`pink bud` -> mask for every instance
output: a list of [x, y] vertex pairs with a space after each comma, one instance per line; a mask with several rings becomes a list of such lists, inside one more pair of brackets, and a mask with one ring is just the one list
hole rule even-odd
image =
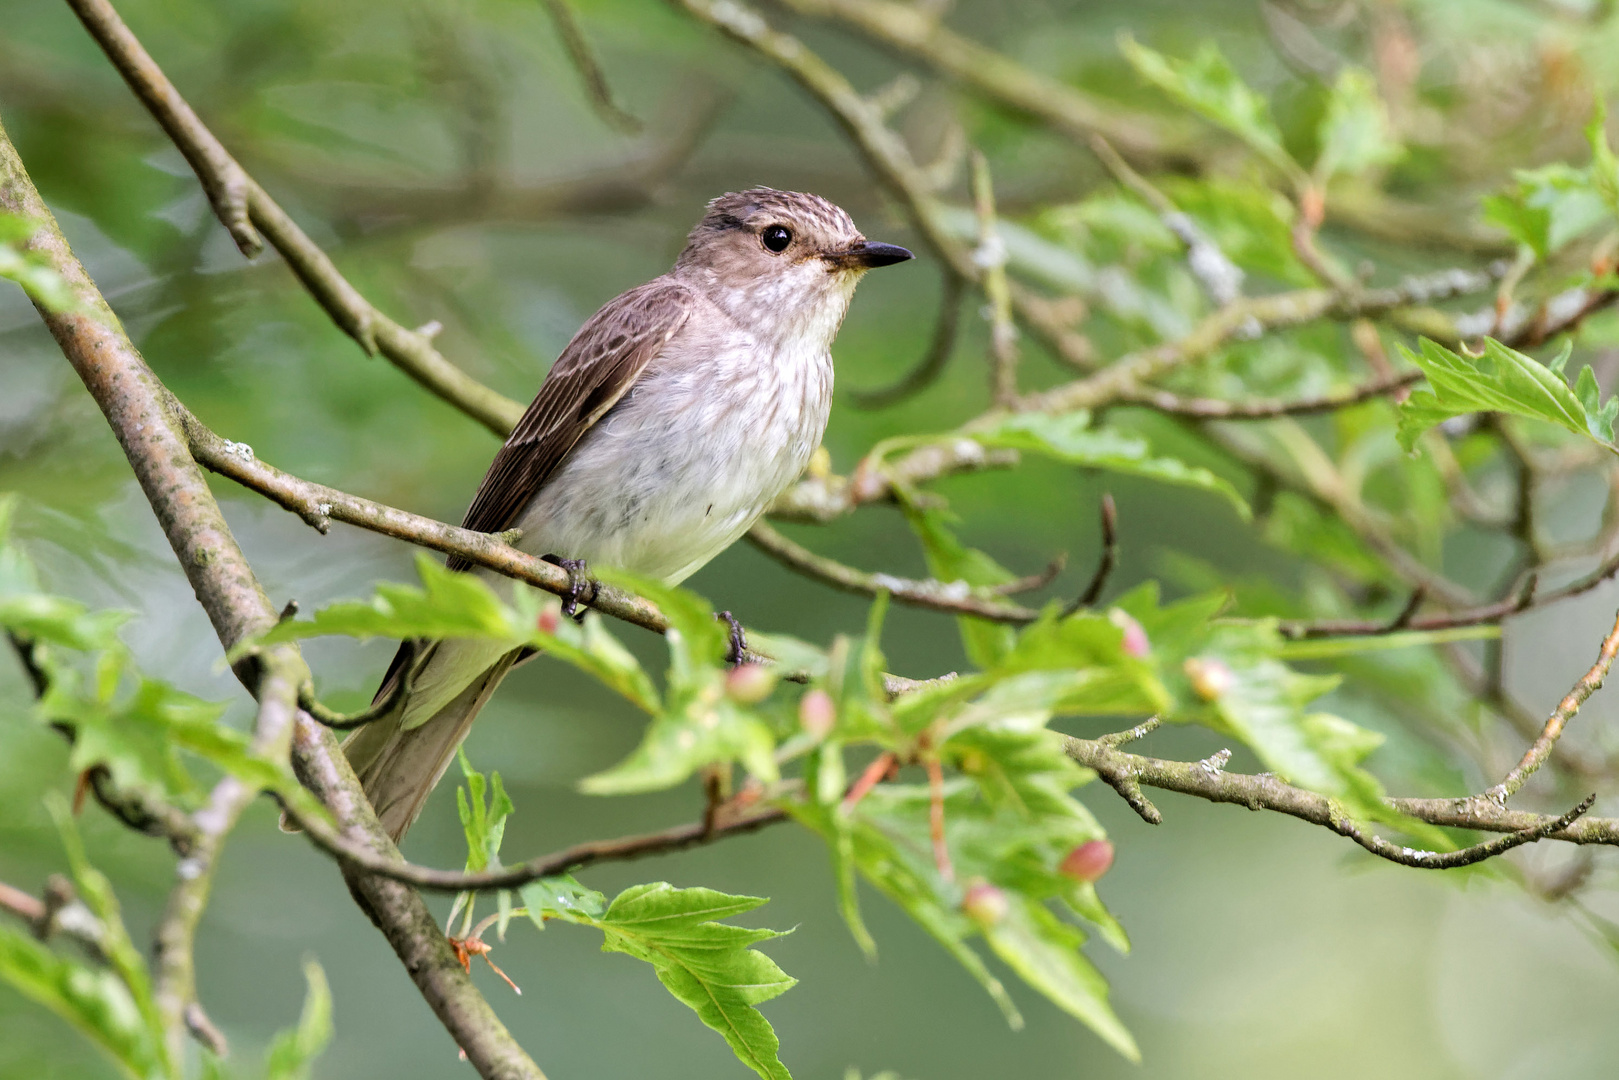
[[1235, 675], [1225, 663], [1217, 659], [1193, 657], [1186, 660], [1182, 668], [1190, 680], [1194, 691], [1205, 701], [1216, 701], [1232, 688], [1235, 682]]
[[1003, 921], [1009, 912], [1010, 903], [1003, 890], [980, 878], [969, 883], [962, 902], [962, 911], [981, 928], [987, 929]]
[[543, 607], [536, 619], [536, 629], [543, 634], [553, 635], [558, 628], [560, 618], [559, 605], [551, 604]]
[[1144, 658], [1150, 651], [1150, 642], [1144, 629], [1138, 621], [1121, 609], [1113, 608], [1107, 612], [1109, 620], [1123, 631], [1122, 644], [1123, 651], [1131, 657]]
[[832, 731], [836, 723], [836, 706], [832, 698], [825, 690], [817, 688], [809, 691], [801, 699], [799, 705], [799, 720], [804, 730], [817, 740], [825, 739]]
[[777, 681], [775, 673], [765, 665], [754, 663], [738, 665], [727, 674], [725, 689], [727, 696], [740, 704], [751, 705], [762, 701], [771, 694]]
[[1062, 860], [1059, 869], [1062, 874], [1085, 883], [1094, 883], [1106, 873], [1113, 863], [1115, 850], [1110, 841], [1102, 839], [1087, 842], [1076, 847]]

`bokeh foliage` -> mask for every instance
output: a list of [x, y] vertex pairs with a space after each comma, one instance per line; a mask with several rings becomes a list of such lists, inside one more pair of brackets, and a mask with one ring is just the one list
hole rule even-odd
[[[1470, 349], [1613, 284], [1615, 164], [1601, 131], [1617, 32], [1608, 5], [1427, 2], [1295, 6], [959, 4], [951, 25], [1187, 137], [1201, 164], [1148, 171], [1156, 187], [1232, 261], [1249, 296], [1320, 284], [1292, 233], [1307, 198], [1325, 201], [1324, 273], [1386, 287], [1406, 275], [1506, 260], [1499, 293], [1446, 301], [1405, 321], [1328, 320], [1235, 340], [1157, 383], [1186, 398], [1298, 399], [1351, 389], [1387, 365], [1420, 367], [1431, 388], [1305, 418], [1209, 424], [1130, 402], [973, 430], [981, 444], [1024, 452], [1020, 469], [955, 479], [796, 538], [862, 566], [994, 588], [1063, 549], [1076, 549], [1041, 621], [1022, 630], [832, 599], [739, 550], [678, 592], [625, 582], [657, 600], [679, 629], [666, 646], [591, 619], [579, 629], [520, 594], [514, 607], [370, 539], [320, 540], [220, 486], [272, 589], [318, 613], [280, 632], [380, 638], [455, 631], [541, 644], [564, 662], [514, 680], [471, 744], [471, 761], [526, 776], [510, 798], [468, 766], [460, 830], [443, 792], [411, 854], [468, 864], [691, 816], [695, 772], [734, 761], [825, 845], [786, 849], [832, 867], [765, 889], [747, 859], [605, 871], [595, 878], [523, 890], [527, 912], [602, 928], [607, 947], [639, 958], [762, 1076], [785, 1074], [757, 1006], [793, 981], [753, 946], [776, 935], [723, 922], [766, 891], [801, 915], [840, 913], [863, 952], [910, 930], [872, 913], [881, 893], [1020, 1018], [997, 972], [1011, 972], [1122, 1052], [1179, 1044], [1138, 983], [1120, 1022], [1086, 932], [1126, 949], [1132, 906], [1054, 871], [1067, 849], [1102, 836], [1117, 799], [1064, 756], [1052, 726], [1093, 735], [1153, 714], [1201, 725], [1169, 743], [1195, 758], [1219, 747], [1376, 818], [1385, 789], [1458, 796], [1490, 783], [1554, 699], [1502, 690], [1497, 644], [1290, 655], [1285, 625], [1307, 619], [1394, 619], [1427, 578], [1495, 597], [1534, 563], [1563, 581], [1608, 552], [1616, 320], [1596, 309], [1556, 339]], [[609, 295], [663, 270], [704, 197], [755, 182], [817, 190], [848, 206], [871, 236], [914, 242], [825, 117], [783, 80], [665, 4], [628, 0], [578, 5], [620, 98], [648, 126], [628, 137], [595, 116], [540, 5], [501, 0], [388, 7], [272, 0], [228, 5], [126, 3], [125, 15], [216, 131], [375, 301], [404, 320], [441, 322], [440, 347], [480, 378], [522, 399], [583, 317]], [[271, 257], [242, 265], [183, 166], [65, 10], [27, 0], [0, 34], [0, 111], [39, 184], [160, 375], [209, 425], [295, 473], [453, 520], [493, 447], [479, 429], [353, 348]], [[21, 493], [16, 530], [43, 580], [8, 580], [7, 627], [89, 654], [84, 667], [61, 666], [37, 710], [21, 675], [7, 677], [5, 804], [3, 877], [36, 876], [64, 861], [41, 799], [93, 763], [182, 802], [219, 768], [283, 782], [247, 757], [207, 635], [131, 496], [119, 453], [13, 289], [0, 313], [6, 353], [0, 488]], [[1161, 210], [1033, 117], [954, 87], [913, 59], [920, 95], [893, 120], [924, 161], [941, 149], [940, 187], [965, 242], [975, 235], [953, 132], [990, 155], [1010, 273], [1042, 290], [1100, 362], [1183, 338], [1216, 307]], [[95, 1031], [137, 1076], [175, 1070], [142, 1024], [141, 972], [103, 879], [75, 856], [80, 893], [115, 936], [113, 978], [7, 931], [7, 969]], [[973, 299], [947, 376], [916, 399], [874, 414], [839, 401], [826, 446], [842, 471], [893, 437], [948, 439], [985, 406], [985, 330]], [[924, 346], [932, 285], [917, 269], [865, 284], [837, 350], [840, 388], [888, 384]], [[812, 681], [745, 702], [728, 692], [717, 606], [772, 631]], [[1107, 488], [1123, 506], [1124, 565], [1096, 612], [1057, 614], [1090, 574], [1095, 496]], [[873, 90], [898, 66], [846, 28], [765, 9]], [[935, 970], [908, 950], [919, 974], [893, 1026], [929, 1031], [939, 1077], [960, 1059]], [[123, 891], [159, 895], [164, 857], [88, 820], [83, 826]], [[323, 638], [309, 647], [324, 694], [361, 702], [383, 655]], [[270, 1076], [299, 1076], [322, 1039], [324, 984], [311, 968], [305, 1021], [268, 1050]], [[1547, 803], [1606, 777], [1609, 744], [1594, 724], [1573, 743], [1586, 768], [1551, 772], [1536, 794]], [[822, 920], [767, 948], [794, 974], [811, 984], [822, 958], [788, 949], [838, 932]], [[1555, 874], [1535, 864], [1483, 870], [1503, 896], [1549, 894]], [[399, 976], [347, 940], [370, 932], [353, 917], [337, 941], [357, 988]], [[17, 249], [26, 222], [0, 231], [0, 274], [38, 291], [53, 287]], [[916, 763], [851, 806], [843, 794], [874, 751]], [[213, 943], [220, 984], [252, 966], [249, 917]], [[957, 681], [890, 704], [876, 679], [884, 668], [921, 678], [959, 669]], [[1025, 337], [1025, 388], [1055, 387], [1075, 374]], [[331, 1075], [371, 1072], [364, 1039], [344, 1048], [342, 991]], [[975, 922], [963, 900], [980, 880], [1010, 899], [999, 918]], [[696, 1051], [647, 1066], [705, 1076], [738, 1067]], [[1599, 943], [1604, 878], [1568, 901]], [[880, 1043], [817, 1062], [912, 1068]], [[818, 690], [837, 706], [830, 730], [805, 731], [802, 701]], [[46, 1042], [29, 1038], [1, 1069], [42, 1076]], [[263, 1042], [258, 999], [244, 991], [226, 1014]], [[243, 871], [243, 890], [273, 909], [284, 881]], [[518, 982], [596, 980], [581, 957]], [[789, 1065], [847, 1025], [783, 1039]], [[1473, 839], [1387, 819], [1429, 847]], [[674, 919], [674, 944], [640, 932], [647, 910]], [[952, 870], [943, 874], [929, 835], [940, 804]], [[266, 813], [245, 825], [258, 852], [276, 842]], [[1126, 865], [1136, 821], [1111, 817]], [[590, 1029], [596, 1045], [619, 1036], [633, 1015]], [[50, 1047], [74, 1076], [105, 1067]], [[79, 731], [70, 754], [38, 720]], [[1583, 664], [1596, 638], [1568, 636], [1566, 650]], [[1085, 1074], [1109, 1073], [1091, 1039]], [[538, 1058], [574, 1032], [549, 1029]], [[1417, 341], [1448, 325], [1466, 340]], [[1051, 1071], [1033, 1049], [1020, 1070]]]

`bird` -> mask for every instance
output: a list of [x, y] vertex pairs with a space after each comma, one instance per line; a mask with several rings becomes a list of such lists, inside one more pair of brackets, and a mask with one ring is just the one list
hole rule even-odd
[[[757, 187], [710, 200], [670, 271], [609, 301], [580, 328], [548, 372], [534, 400], [497, 453], [464, 516], [463, 527], [485, 533], [521, 530], [515, 546], [568, 568], [577, 585], [563, 608], [571, 613], [588, 565], [606, 566], [677, 585], [741, 537], [780, 493], [800, 477], [825, 434], [833, 387], [831, 348], [859, 280], [869, 270], [913, 259], [904, 247], [867, 240], [844, 210], [818, 195]], [[397, 843], [404, 837], [501, 679], [527, 655], [493, 640], [403, 641], [374, 699], [402, 701], [349, 737], [343, 747], [384, 828]], [[452, 555], [448, 568], [477, 575], [509, 597], [518, 584]]]

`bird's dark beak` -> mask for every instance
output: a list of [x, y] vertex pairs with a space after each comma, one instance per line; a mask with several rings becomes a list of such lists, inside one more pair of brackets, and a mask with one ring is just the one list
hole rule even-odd
[[832, 267], [868, 269], [891, 265], [912, 259], [914, 255], [911, 251], [899, 246], [878, 242], [862, 241], [845, 250], [826, 253], [823, 257]]

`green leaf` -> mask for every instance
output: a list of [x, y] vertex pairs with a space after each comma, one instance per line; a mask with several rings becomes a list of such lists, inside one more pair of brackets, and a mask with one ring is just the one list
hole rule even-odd
[[1139, 1062], [1141, 1055], [1135, 1041], [1108, 1004], [1108, 987], [1105, 979], [1078, 949], [1085, 937], [1076, 929], [1062, 922], [1042, 904], [1018, 896], [1011, 903], [1006, 917], [985, 930], [985, 938], [998, 956], [1028, 983], [1070, 1014], [1078, 1018], [1129, 1060]]
[[564, 661], [591, 676], [646, 712], [655, 713], [659, 710], [659, 695], [651, 679], [635, 658], [608, 629], [603, 618], [587, 618], [581, 626], [570, 619], [559, 619], [554, 633], [536, 635], [530, 642], [548, 655]]
[[116, 610], [89, 611], [82, 603], [63, 597], [34, 592], [0, 596], [0, 625], [29, 641], [53, 644], [80, 651], [94, 651], [119, 647], [116, 630], [130, 619], [130, 613]]
[[1502, 228], [1520, 243], [1526, 245], [1542, 260], [1555, 253], [1568, 243], [1610, 219], [1611, 212], [1591, 169], [1579, 169], [1561, 162], [1535, 169], [1515, 171], [1513, 184], [1502, 192], [1482, 200], [1485, 220]]
[[1323, 183], [1336, 175], [1358, 173], [1396, 161], [1402, 151], [1394, 136], [1387, 109], [1378, 94], [1376, 81], [1371, 74], [1359, 68], [1344, 67], [1329, 96], [1326, 111], [1318, 129], [1319, 154], [1314, 171]]
[[1251, 508], [1231, 484], [1206, 469], [1187, 465], [1177, 459], [1154, 457], [1146, 439], [1109, 428], [1091, 428], [1089, 412], [1077, 411], [1059, 414], [1019, 413], [1002, 417], [993, 427], [972, 430], [972, 437], [985, 446], [1039, 453], [1070, 465], [1136, 475], [1166, 483], [1212, 492], [1223, 497], [1245, 521], [1251, 517]]
[[[968, 586], [994, 586], [1013, 581], [1015, 576], [986, 553], [962, 544], [949, 527], [950, 515], [940, 507], [930, 504], [925, 505], [900, 493], [901, 506], [912, 529], [922, 544], [929, 572], [935, 579], [948, 584], [961, 582]], [[1011, 626], [971, 616], [959, 616], [956, 620], [968, 658], [979, 667], [992, 667], [1010, 648], [1016, 636]]]
[[694, 1010], [705, 1024], [722, 1035], [740, 1060], [766, 1080], [790, 1080], [790, 1074], [778, 1059], [779, 1040], [756, 1006], [786, 991], [797, 982], [752, 945], [784, 935], [778, 931], [737, 927], [716, 921], [752, 910], [768, 901], [761, 898], [731, 895], [703, 888], [679, 889], [662, 882], [631, 887], [618, 895], [599, 918], [577, 918], [604, 931], [603, 951], [623, 953], [652, 964], [661, 982], [679, 1000]]
[[499, 773], [493, 772], [489, 785], [490, 793], [486, 804], [485, 798], [486, 781], [484, 776], [472, 767], [462, 747], [457, 749], [457, 756], [467, 787], [457, 789], [458, 812], [468, 847], [468, 854], [465, 868], [467, 872], [480, 872], [500, 865], [499, 854], [506, 820], [514, 809], [512, 802], [505, 792]]
[[1242, 81], [1213, 42], [1206, 41], [1191, 60], [1176, 60], [1140, 44], [1127, 34], [1120, 38], [1120, 49], [1139, 75], [1200, 116], [1238, 137], [1276, 169], [1293, 178], [1301, 171], [1284, 148], [1281, 134], [1270, 115], [1268, 103]]
[[0, 925], [0, 977], [20, 994], [58, 1014], [90, 1038], [118, 1064], [125, 1075], [142, 1080], [151, 1080], [169, 1075], [163, 1067], [160, 1044], [155, 1044], [129, 991], [112, 971], [92, 968], [56, 955], [49, 948], [13, 927]]
[[58, 828], [82, 905], [99, 921], [98, 946], [108, 966], [96, 969], [58, 955], [44, 945], [11, 928], [0, 926], [0, 977], [30, 999], [51, 1009], [82, 1031], [118, 1064], [125, 1074], [138, 1080], [179, 1080], [179, 1067], [169, 1060], [162, 1021], [152, 997], [151, 982], [143, 958], [122, 923], [118, 901], [107, 879], [88, 862], [67, 801], [52, 792], [45, 802]]
[[1608, 141], [1606, 131], [1606, 104], [1604, 98], [1598, 95], [1593, 116], [1585, 131], [1592, 153], [1590, 172], [1592, 187], [1605, 204], [1611, 214], [1619, 215], [1619, 157], [1616, 157]]
[[1400, 407], [1398, 437], [1403, 448], [1412, 450], [1418, 437], [1429, 428], [1452, 417], [1477, 412], [1497, 412], [1548, 422], [1613, 449], [1613, 420], [1619, 405], [1612, 400], [1598, 407], [1599, 391], [1588, 368], [1580, 377], [1578, 394], [1562, 378], [1531, 358], [1492, 339], [1485, 339], [1483, 356], [1475, 358], [1454, 352], [1428, 339], [1423, 339], [1418, 353], [1401, 346], [1402, 355], [1422, 369], [1428, 380], [1428, 388], [1415, 391]]
[[514, 647], [527, 641], [534, 632], [532, 621], [525, 623], [514, 609], [501, 601], [494, 591], [474, 574], [450, 571], [426, 555], [418, 554], [416, 564], [422, 588], [388, 582], [380, 585], [370, 601], [340, 601], [319, 610], [310, 620], [286, 620], [257, 638], [238, 646], [232, 655], [238, 655], [248, 648], [317, 636], [334, 635], [350, 636], [364, 640], [376, 637], [405, 639], [476, 638], [509, 641]]
[[535, 880], [518, 889], [524, 903], [524, 913], [542, 931], [548, 918], [563, 918], [576, 921], [581, 918], [593, 918], [601, 915], [606, 907], [605, 897], [600, 893], [584, 887], [570, 873]]
[[311, 1063], [325, 1048], [332, 1036], [331, 995], [323, 970], [314, 959], [306, 959], [304, 969], [308, 989], [299, 1022], [295, 1028], [278, 1033], [266, 1051], [265, 1080], [307, 1080]]
[[67, 284], [42, 256], [23, 249], [39, 228], [36, 224], [11, 214], [0, 213], [0, 278], [16, 282], [34, 302], [51, 312], [66, 312], [76, 308], [79, 304]]

